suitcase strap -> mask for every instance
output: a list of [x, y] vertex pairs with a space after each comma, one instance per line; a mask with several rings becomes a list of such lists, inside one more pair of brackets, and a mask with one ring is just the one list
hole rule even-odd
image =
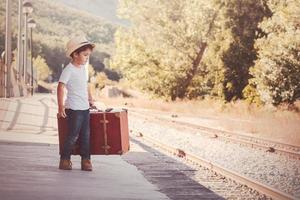
[[103, 123], [104, 139], [104, 145], [102, 146], [103, 150], [104, 148], [105, 154], [108, 154], [108, 149], [110, 149], [110, 146], [108, 145], [107, 136], [107, 123], [109, 123], [108, 119], [107, 121], [106, 119], [106, 115], [104, 111], [103, 116], [103, 120], [100, 120], [101, 123]]

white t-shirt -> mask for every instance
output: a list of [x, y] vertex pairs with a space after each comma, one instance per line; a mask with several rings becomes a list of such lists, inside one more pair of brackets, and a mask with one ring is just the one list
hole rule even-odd
[[66, 86], [67, 92], [65, 103], [65, 107], [74, 110], [85, 110], [89, 109], [88, 92], [87, 87], [88, 89], [88, 78], [87, 65], [82, 65], [79, 67], [74, 66], [71, 62], [63, 69], [63, 71], [60, 77], [59, 82], [63, 82]]

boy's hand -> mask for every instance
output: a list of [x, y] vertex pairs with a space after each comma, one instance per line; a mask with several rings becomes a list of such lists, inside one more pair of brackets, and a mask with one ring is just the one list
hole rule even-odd
[[95, 100], [92, 98], [90, 98], [88, 99], [89, 103], [90, 107], [96, 106], [95, 105]]
[[65, 118], [67, 116], [65, 112], [65, 107], [63, 106], [59, 106], [59, 108], [58, 112], [59, 116]]

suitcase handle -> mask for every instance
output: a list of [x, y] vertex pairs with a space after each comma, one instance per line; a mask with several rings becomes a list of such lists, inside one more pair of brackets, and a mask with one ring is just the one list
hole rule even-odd
[[109, 108], [105, 109], [105, 112], [109, 112], [113, 110], [113, 108]]
[[90, 106], [89, 110], [91, 111], [102, 112], [110, 112], [114, 109], [112, 108], [107, 108], [103, 111], [103, 110], [97, 108], [96, 106], [92, 105], [93, 106]]

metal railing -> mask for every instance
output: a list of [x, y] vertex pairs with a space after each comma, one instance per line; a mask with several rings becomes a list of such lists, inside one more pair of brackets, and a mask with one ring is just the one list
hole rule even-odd
[[5, 64], [2, 62], [0, 62], [0, 98], [9, 97], [13, 97], [26, 96], [31, 94], [33, 90], [37, 87], [37, 82], [35, 77], [33, 77], [34, 86], [32, 87], [30, 83], [31, 83], [32, 78], [31, 73], [27, 72], [26, 75], [26, 80], [20, 79], [18, 82], [17, 77], [17, 70], [14, 65], [11, 68], [11, 72], [6, 74], [10, 76], [9, 78], [9, 82], [4, 81], [6, 80], [5, 76], [6, 76], [5, 68]]
[[6, 84], [5, 81], [5, 66], [3, 60], [0, 60], [0, 97], [5, 97]]

